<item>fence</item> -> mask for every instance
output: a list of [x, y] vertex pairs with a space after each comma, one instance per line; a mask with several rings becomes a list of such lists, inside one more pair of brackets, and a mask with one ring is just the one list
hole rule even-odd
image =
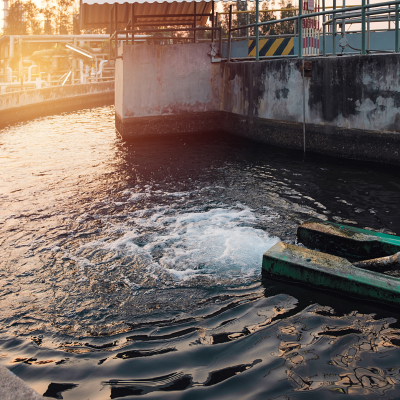
[[[336, 31], [338, 22], [342, 25], [342, 34], [344, 37], [346, 19], [353, 23], [361, 23], [361, 45], [360, 54], [367, 54], [367, 30], [369, 31], [370, 18], [375, 17], [375, 22], [385, 20], [395, 22], [395, 39], [394, 52], [399, 53], [399, 8], [400, 0], [370, 4], [366, 4], [366, 0], [362, 0], [362, 4], [358, 6], [345, 7], [345, 0], [342, 8], [336, 8], [336, 0], [333, 0], [333, 9], [327, 10], [325, 4], [325, 0], [317, 0], [315, 5], [314, 0], [300, 1], [298, 15], [291, 17], [263, 22], [259, 22], [259, 0], [256, 0], [256, 23], [244, 25], [232, 28], [232, 4], [229, 8], [228, 37], [228, 51], [227, 60], [231, 61], [231, 54], [232, 32], [242, 29], [249, 28], [255, 28], [255, 58], [259, 61], [259, 46], [260, 42], [259, 29], [262, 26], [291, 21], [297, 21], [298, 51], [298, 57], [315, 55], [319, 55], [319, 42], [321, 34], [320, 17], [322, 17], [322, 38], [323, 42], [322, 51], [323, 56], [326, 56], [326, 25], [332, 25], [332, 41], [333, 55], [336, 55]], [[389, 16], [384, 19], [379, 19], [375, 16], [386, 14]], [[332, 15], [331, 19], [326, 20], [326, 15]], [[321, 6], [320, 1], [322, 2], [322, 11], [320, 11]], [[286, 55], [286, 57], [293, 57], [293, 55]], [[368, 18], [368, 30], [366, 26]], [[391, 16], [394, 12], [394, 18]]]

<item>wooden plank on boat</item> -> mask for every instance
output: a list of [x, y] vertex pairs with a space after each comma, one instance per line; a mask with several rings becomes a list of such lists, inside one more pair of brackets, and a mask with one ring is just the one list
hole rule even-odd
[[356, 227], [311, 219], [306, 221], [298, 227], [297, 234], [297, 240], [307, 247], [320, 250], [327, 253], [354, 259], [364, 260], [388, 256], [400, 251], [400, 237], [383, 233], [362, 229]]
[[274, 277], [282, 279], [301, 282], [319, 287], [342, 292], [398, 305], [400, 305], [400, 279], [355, 267], [346, 259], [293, 245], [280, 242], [263, 254], [262, 271], [263, 277]]

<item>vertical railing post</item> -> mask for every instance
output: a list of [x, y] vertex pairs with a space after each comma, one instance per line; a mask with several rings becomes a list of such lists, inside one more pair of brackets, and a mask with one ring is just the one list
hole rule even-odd
[[399, 4], [396, 4], [395, 7], [395, 52], [398, 53], [399, 51], [399, 25], [398, 27], [399, 19]]
[[[326, 25], [324, 24], [326, 20], [326, 16], [327, 15], [323, 14], [323, 27], [322, 25], [323, 33], [323, 56], [326, 56]], [[323, 13], [324, 11], [325, 13], [325, 0], [322, 0]]]
[[[343, 37], [345, 34], [346, 23], [346, 19], [344, 17], [345, 12], [343, 10], [342, 15], [343, 17], [341, 27], [341, 31]], [[346, 7], [346, 0], [343, 0], [342, 8], [345, 9]]]
[[118, 36], [117, 32], [118, 28], [118, 3], [116, 3], [114, 4], [115, 16], [115, 58], [119, 57], [118, 56]]
[[[219, 51], [221, 58], [222, 56], [222, 27], [220, 27], [219, 32]], [[219, 27], [218, 18], [218, 12], [216, 12], [215, 17], [215, 27], [217, 28]]]
[[302, 17], [303, 11], [303, 0], [299, 0], [299, 6], [298, 25], [298, 54], [299, 58], [302, 58], [303, 56], [303, 44], [302, 29], [303, 29], [302, 25], [303, 21], [301, 17]]
[[[211, 25], [213, 29], [215, 27], [214, 22], [215, 24], [214, 17], [214, 0], [212, 0], [212, 16]], [[213, 44], [214, 41], [214, 30], [212, 30], [211, 40]]]
[[259, 0], [256, 0], [256, 24], [255, 28], [256, 52], [256, 59], [258, 62], [259, 58], [259, 25], [258, 27], [259, 19]]
[[195, 44], [196, 42], [196, 35], [197, 19], [197, 3], [198, 2], [194, 1], [194, 23], [193, 27], [195, 28], [194, 31], [193, 40]]
[[[332, 22], [332, 53], [335, 57], [336, 53], [336, 33], [337, 29], [336, 24], [336, 13], [333, 13]], [[333, 0], [333, 10], [336, 10], [336, 0]]]
[[131, 9], [131, 29], [132, 33], [131, 36], [132, 42], [132, 46], [134, 43], [134, 31], [135, 21], [134, 4], [132, 4]]
[[111, 37], [113, 32], [112, 33], [113, 27], [113, 13], [114, 5], [112, 5], [110, 12], [110, 31], [109, 48], [109, 61], [111, 60], [112, 56], [112, 41]]
[[[368, 15], [367, 18], [367, 43], [366, 47], [367, 46], [366, 50], [368, 51], [370, 48], [370, 15]], [[367, 5], [371, 4], [370, 3], [370, 2], [371, 1], [367, 0]], [[370, 10], [369, 8], [368, 11]]]
[[366, 15], [365, 0], [362, 0], [362, 47], [361, 45], [362, 54], [365, 55], [366, 53], [366, 31], [365, 27], [366, 21]]
[[232, 3], [229, 7], [229, 17], [228, 34], [228, 47], [227, 52], [228, 50], [227, 58], [228, 62], [230, 62], [231, 52], [231, 37], [232, 19]]

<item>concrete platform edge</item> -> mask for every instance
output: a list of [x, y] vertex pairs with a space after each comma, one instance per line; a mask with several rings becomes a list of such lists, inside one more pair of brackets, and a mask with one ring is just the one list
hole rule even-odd
[[[236, 114], [224, 111], [205, 111], [205, 112], [170, 114], [157, 116], [122, 118], [116, 113], [116, 128], [123, 138], [127, 140], [148, 136], [183, 134], [194, 134], [214, 132], [223, 132], [249, 139], [258, 142], [279, 147], [303, 151], [303, 123], [273, 120]], [[342, 128], [325, 125], [306, 124], [306, 152], [322, 154], [347, 159], [376, 162], [395, 165], [400, 165], [400, 132], [384, 132]]]
[[44, 101], [34, 104], [27, 105], [0, 110], [0, 129], [16, 123], [63, 112], [76, 111], [82, 109], [114, 104], [114, 90], [101, 93], [96, 93], [80, 95], [76, 96]]
[[3, 400], [14, 400], [18, 399], [29, 400], [43, 400], [44, 398], [35, 391], [26, 383], [9, 370], [6, 368], [0, 365], [0, 398]]

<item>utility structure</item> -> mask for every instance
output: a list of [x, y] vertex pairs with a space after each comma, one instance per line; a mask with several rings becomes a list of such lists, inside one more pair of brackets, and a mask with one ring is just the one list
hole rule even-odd
[[[369, 4], [364, 0], [353, 0], [360, 5], [348, 4], [343, 0], [340, 5], [326, 6], [326, 0], [312, 0], [300, 1], [298, 9], [289, 9], [294, 13], [285, 18], [260, 21], [260, 14], [277, 10], [260, 10], [260, 0], [256, 1], [255, 10], [234, 11], [232, 3], [223, 29], [218, 22], [218, 15], [214, 1], [137, 1], [109, 3], [104, 0], [81, 0], [81, 28], [109, 28], [109, 58], [115, 60], [115, 121], [118, 132], [126, 139], [134, 139], [142, 136], [215, 132], [223, 131], [268, 144], [348, 158], [400, 164], [400, 101], [399, 28], [400, 0]], [[260, 35], [262, 27], [271, 27], [275, 24], [288, 27], [291, 32], [278, 35]], [[390, 21], [384, 31], [370, 30], [370, 22]], [[243, 19], [234, 15], [255, 12], [255, 22], [243, 25]], [[144, 41], [149, 45], [133, 44], [135, 36], [140, 34], [149, 35]], [[360, 31], [349, 34], [345, 28], [353, 23], [360, 24]], [[371, 35], [370, 49], [367, 39]], [[339, 23], [341, 32], [337, 32]]]

